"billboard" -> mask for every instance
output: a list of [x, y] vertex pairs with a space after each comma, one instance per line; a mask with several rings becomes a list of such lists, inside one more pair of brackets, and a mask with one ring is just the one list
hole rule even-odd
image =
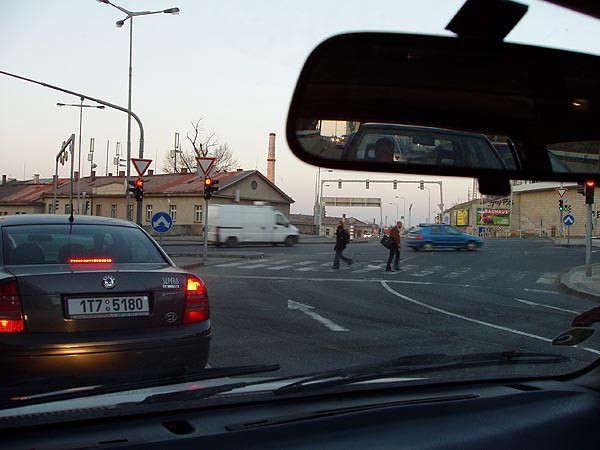
[[457, 210], [456, 213], [456, 225], [459, 226], [468, 226], [469, 224], [469, 211], [470, 210], [467, 209], [463, 210]]
[[450, 213], [444, 213], [442, 222], [447, 225], [450, 225]]
[[477, 208], [477, 225], [491, 225], [510, 226], [510, 209], [501, 209], [481, 208]]

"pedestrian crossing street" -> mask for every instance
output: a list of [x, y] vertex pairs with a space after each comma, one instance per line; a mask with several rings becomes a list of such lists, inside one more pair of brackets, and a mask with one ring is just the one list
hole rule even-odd
[[[299, 261], [281, 259], [283, 260], [271, 260], [236, 261], [217, 264], [210, 267], [235, 269], [243, 272], [257, 269], [270, 272], [289, 271], [304, 273], [329, 273], [340, 272], [359, 275], [385, 271], [386, 260], [375, 260], [355, 262], [351, 267], [341, 262], [340, 270], [331, 269], [332, 263], [313, 260]], [[458, 279], [463, 277], [471, 282], [477, 283], [489, 280], [500, 279], [509, 283], [516, 283], [531, 275], [528, 271], [502, 272], [497, 269], [488, 269], [481, 272], [477, 267], [460, 267], [439, 265], [409, 264], [401, 262], [399, 271], [385, 274], [388, 276], [403, 275], [420, 279], [434, 278], [439, 279]], [[554, 284], [559, 274], [551, 272], [533, 274], [538, 284]]]

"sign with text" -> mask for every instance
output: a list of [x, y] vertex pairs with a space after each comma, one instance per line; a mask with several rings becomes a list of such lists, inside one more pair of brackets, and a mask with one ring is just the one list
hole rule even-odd
[[477, 225], [493, 225], [510, 226], [510, 209], [500, 209], [478, 208], [477, 211]]
[[456, 213], [456, 225], [459, 226], [468, 226], [469, 224], [469, 211], [470, 210], [467, 209], [463, 210], [457, 210]]

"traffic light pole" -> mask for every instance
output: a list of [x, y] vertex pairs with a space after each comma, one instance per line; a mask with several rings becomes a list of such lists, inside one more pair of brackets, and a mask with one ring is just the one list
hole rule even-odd
[[204, 220], [203, 233], [204, 237], [203, 242], [203, 263], [205, 264], [207, 260], [208, 238], [208, 221], [209, 203], [208, 199], [205, 198], [205, 209]]
[[591, 238], [592, 232], [592, 203], [587, 203], [586, 208], [587, 212], [586, 227], [586, 258], [585, 267], [586, 277], [588, 278], [592, 276], [591, 258], [592, 246]]
[[140, 226], [142, 226], [142, 218], [143, 210], [142, 201], [137, 201], [137, 210], [136, 223]]

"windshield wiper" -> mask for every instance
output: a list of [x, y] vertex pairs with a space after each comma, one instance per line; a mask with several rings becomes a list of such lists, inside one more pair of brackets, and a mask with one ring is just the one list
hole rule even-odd
[[557, 354], [509, 351], [506, 352], [477, 353], [462, 355], [430, 354], [422, 354], [396, 358], [380, 363], [322, 372], [310, 375], [275, 390], [273, 395], [285, 395], [340, 386], [382, 378], [420, 374], [430, 372], [499, 365], [544, 364], [555, 364], [570, 361], [569, 357]]
[[140, 378], [137, 374], [135, 381], [122, 381], [131, 379], [133, 376], [120, 375], [116, 377], [109, 377], [110, 384], [107, 383], [107, 377], [91, 377], [79, 378], [69, 383], [56, 384], [50, 385], [46, 384], [43, 393], [38, 388], [37, 392], [27, 389], [27, 385], [3, 390], [0, 402], [0, 409], [10, 409], [24, 406], [113, 393], [170, 385], [203, 380], [276, 371], [280, 369], [279, 363], [269, 365], [257, 365], [216, 368], [208, 368], [184, 374], [159, 378], [155, 375]]

